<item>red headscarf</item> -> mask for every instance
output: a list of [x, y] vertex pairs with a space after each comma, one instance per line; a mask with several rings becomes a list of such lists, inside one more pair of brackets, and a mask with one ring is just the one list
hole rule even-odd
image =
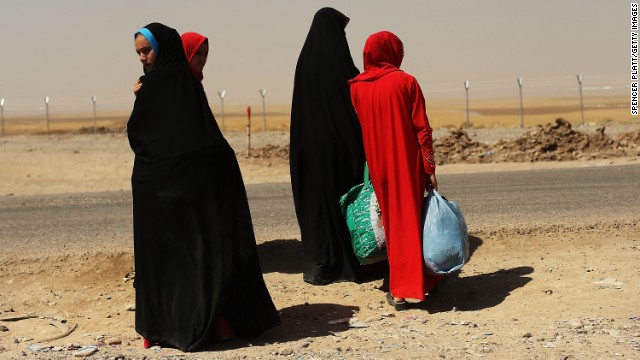
[[382, 31], [372, 34], [367, 39], [363, 51], [363, 59], [365, 71], [350, 81], [349, 83], [361, 81], [373, 81], [392, 71], [400, 71], [400, 66], [402, 62], [404, 55], [403, 43], [396, 35], [388, 31]]
[[[191, 63], [192, 58], [203, 43], [209, 39], [200, 34], [195, 32], [187, 32], [181, 35], [183, 46], [188, 63]], [[192, 70], [197, 78], [202, 81], [203, 77], [202, 71], [196, 72], [192, 69]]]

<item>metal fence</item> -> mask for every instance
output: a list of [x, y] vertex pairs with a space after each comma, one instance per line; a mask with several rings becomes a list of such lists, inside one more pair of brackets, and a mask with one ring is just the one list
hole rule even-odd
[[[441, 99], [459, 99], [465, 112], [464, 126], [473, 127], [474, 104], [492, 98], [513, 98], [520, 114], [514, 118], [515, 125], [524, 126], [527, 113], [527, 99], [538, 98], [574, 98], [576, 107], [580, 112], [580, 121], [584, 124], [585, 114], [596, 108], [601, 111], [603, 107], [611, 106], [620, 107], [620, 101], [615, 105], [609, 105], [600, 101], [596, 104], [588, 100], [608, 97], [622, 99], [629, 93], [630, 85], [627, 76], [620, 75], [610, 76], [593, 76], [578, 74], [571, 76], [540, 78], [532, 78], [520, 77], [512, 79], [492, 80], [480, 80], [468, 79], [455, 83], [438, 84], [420, 81], [428, 103], [435, 103]], [[37, 99], [12, 99], [10, 94], [0, 94], [0, 136], [24, 133], [37, 133], [74, 132], [97, 133], [107, 131], [120, 131], [124, 128], [133, 101], [129, 98], [113, 98], [90, 95], [80, 98], [71, 98], [57, 97], [53, 94]], [[241, 117], [230, 113], [225, 114], [224, 101], [234, 101], [228, 97], [224, 98], [225, 90], [219, 90], [220, 104], [210, 98], [211, 105], [223, 130], [225, 129], [225, 121], [243, 121]], [[261, 130], [269, 129], [265, 87], [256, 94], [256, 104], [250, 104], [263, 111], [254, 114], [262, 118]]]

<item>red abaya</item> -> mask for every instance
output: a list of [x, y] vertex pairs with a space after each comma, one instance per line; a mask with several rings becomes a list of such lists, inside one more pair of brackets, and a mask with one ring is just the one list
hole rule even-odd
[[365, 71], [350, 81], [350, 89], [353, 104], [361, 124], [366, 157], [370, 171], [370, 175], [383, 215], [390, 271], [389, 289], [394, 297], [424, 300], [425, 294], [443, 278], [426, 275], [422, 254], [421, 216], [424, 194], [429, 174], [435, 173], [435, 164], [433, 156], [432, 131], [427, 118], [425, 102], [420, 86], [415, 78], [399, 69], [403, 56], [403, 43], [391, 32], [380, 32], [370, 36], [366, 42], [363, 55]]

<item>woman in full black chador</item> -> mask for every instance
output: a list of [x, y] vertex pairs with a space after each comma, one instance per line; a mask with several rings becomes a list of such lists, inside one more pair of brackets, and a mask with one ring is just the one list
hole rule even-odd
[[127, 125], [129, 141], [135, 157], [132, 175], [136, 308], [136, 330], [144, 337], [146, 346], [157, 343], [176, 347], [183, 351], [195, 351], [207, 348], [216, 341], [234, 336], [252, 338], [281, 323], [262, 276], [246, 193], [235, 154], [218, 128], [199, 79], [194, 76], [187, 62], [179, 34], [173, 29], [158, 23], [151, 23], [135, 34], [136, 49], [143, 64], [145, 75], [140, 79], [143, 85], [138, 91], [132, 113]]
[[349, 232], [338, 204], [340, 196], [362, 181], [365, 159], [360, 126], [351, 102], [348, 84], [348, 80], [360, 74], [352, 59], [344, 30], [350, 19], [333, 8], [322, 8], [315, 15], [296, 66], [291, 114], [290, 139], [290, 169], [293, 195], [296, 213], [300, 229], [304, 257], [303, 280], [311, 284], [322, 285], [337, 281], [354, 281], [358, 279], [359, 265], [351, 247]]

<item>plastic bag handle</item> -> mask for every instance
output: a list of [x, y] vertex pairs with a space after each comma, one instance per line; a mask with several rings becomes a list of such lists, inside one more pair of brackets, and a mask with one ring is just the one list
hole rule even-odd
[[428, 193], [427, 196], [429, 196], [429, 193], [432, 193], [432, 195], [443, 200], [448, 202], [448, 199], [432, 188], [431, 188]]
[[369, 182], [370, 178], [369, 177], [369, 170], [367, 162], [365, 162], [364, 171], [364, 182], [365, 184]]

